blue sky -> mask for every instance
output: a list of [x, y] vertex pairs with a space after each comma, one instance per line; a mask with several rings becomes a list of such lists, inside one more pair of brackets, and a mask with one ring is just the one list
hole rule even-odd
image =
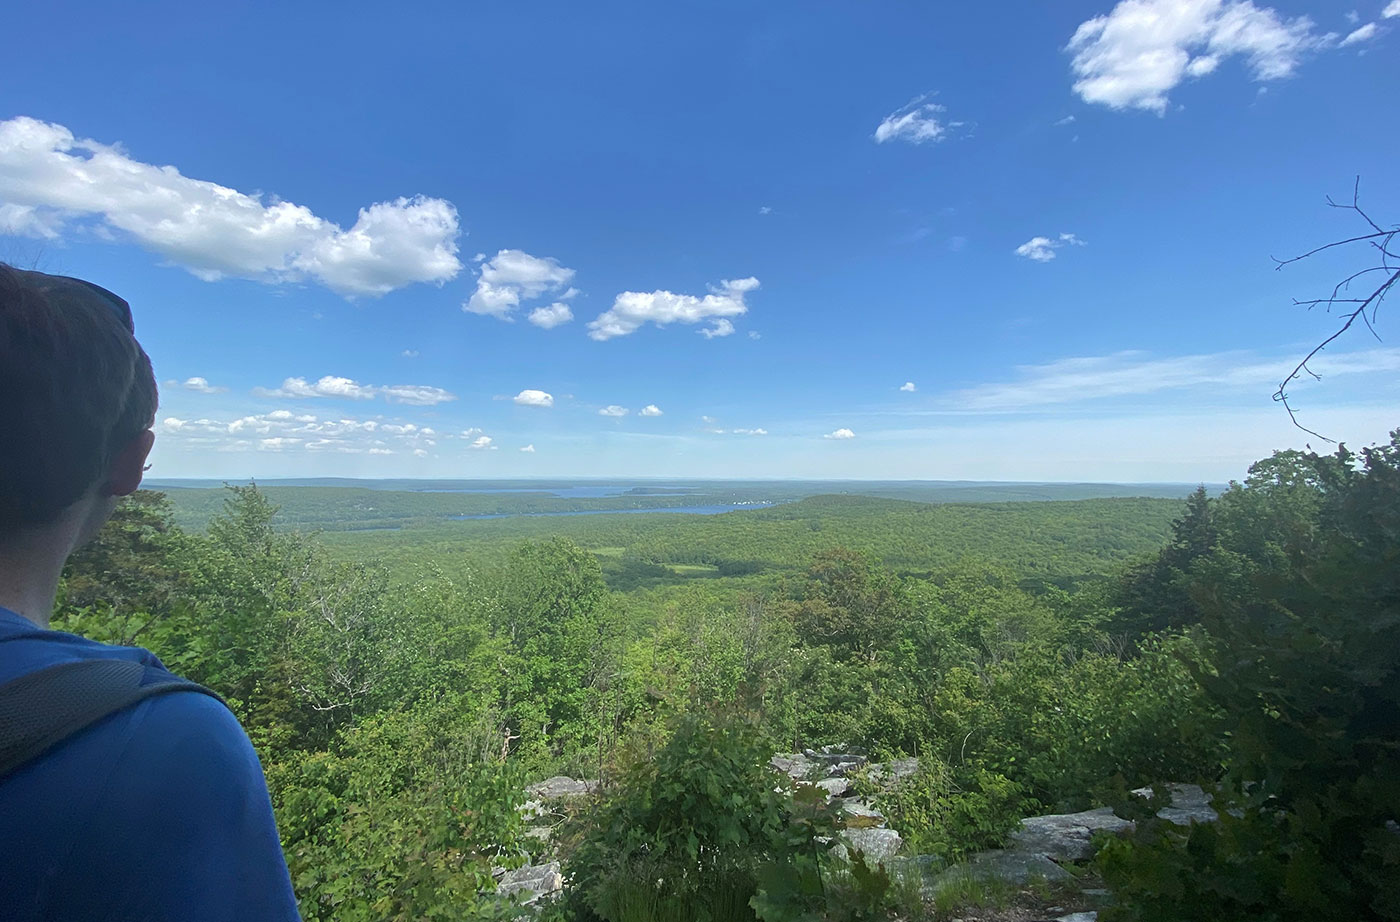
[[[1400, 1], [1068, 0], [1049, 3], [363, 4], [30, 4], [9, 14], [10, 33], [47, 38], [10, 44], [0, 62], [0, 259], [95, 280], [128, 298], [164, 389], [152, 476], [656, 476], [1219, 481], [1275, 448], [1322, 443], [1293, 428], [1270, 396], [1281, 375], [1336, 323], [1292, 306], [1370, 262], [1363, 252], [1333, 254], [1274, 271], [1272, 261], [1363, 230], [1354, 215], [1326, 208], [1325, 195], [1347, 199], [1359, 174], [1363, 202], [1379, 221], [1400, 222], [1393, 92], [1400, 79]], [[1354, 444], [1378, 440], [1400, 422], [1400, 349], [1361, 333], [1343, 339], [1314, 366], [1324, 378], [1293, 390], [1306, 424]]]

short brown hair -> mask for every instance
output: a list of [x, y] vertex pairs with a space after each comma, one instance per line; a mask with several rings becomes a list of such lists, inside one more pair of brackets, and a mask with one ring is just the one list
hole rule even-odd
[[0, 541], [27, 526], [48, 524], [106, 475], [115, 456], [154, 421], [159, 396], [149, 358], [135, 338], [126, 302], [88, 282], [16, 269], [0, 263]]

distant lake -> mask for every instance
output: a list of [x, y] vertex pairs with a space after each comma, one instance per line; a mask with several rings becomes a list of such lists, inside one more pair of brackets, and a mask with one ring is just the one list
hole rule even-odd
[[435, 493], [485, 494], [540, 494], [551, 495], [561, 498], [600, 498], [630, 495], [650, 497], [655, 496], [681, 496], [694, 495], [694, 491], [668, 492], [645, 490], [633, 493], [634, 487], [623, 485], [584, 485], [578, 486], [533, 488], [529, 487], [503, 488], [423, 488], [412, 492]]
[[757, 501], [746, 503], [718, 504], [671, 507], [568, 511], [529, 513], [508, 513], [459, 515], [447, 516], [453, 520], [472, 520], [499, 519], [519, 517], [542, 517], [635, 514], [657, 514], [661, 513], [707, 515], [713, 515], [737, 510], [766, 508], [780, 504], [772, 501]]

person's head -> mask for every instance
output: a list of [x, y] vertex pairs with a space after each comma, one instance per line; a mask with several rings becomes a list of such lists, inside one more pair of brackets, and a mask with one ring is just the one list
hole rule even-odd
[[154, 436], [151, 430], [157, 406], [157, 389], [149, 358], [135, 338], [129, 305], [111, 292], [81, 280], [16, 269], [0, 263], [0, 548], [61, 522], [79, 527], [78, 541], [89, 539], [112, 512], [117, 499], [138, 489]]

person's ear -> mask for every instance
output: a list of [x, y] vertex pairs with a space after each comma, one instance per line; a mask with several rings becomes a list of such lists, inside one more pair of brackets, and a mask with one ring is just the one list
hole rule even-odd
[[106, 496], [117, 497], [126, 496], [135, 492], [141, 484], [148, 456], [153, 446], [155, 436], [152, 430], [147, 429], [138, 434], [114, 457], [109, 474], [106, 492]]

